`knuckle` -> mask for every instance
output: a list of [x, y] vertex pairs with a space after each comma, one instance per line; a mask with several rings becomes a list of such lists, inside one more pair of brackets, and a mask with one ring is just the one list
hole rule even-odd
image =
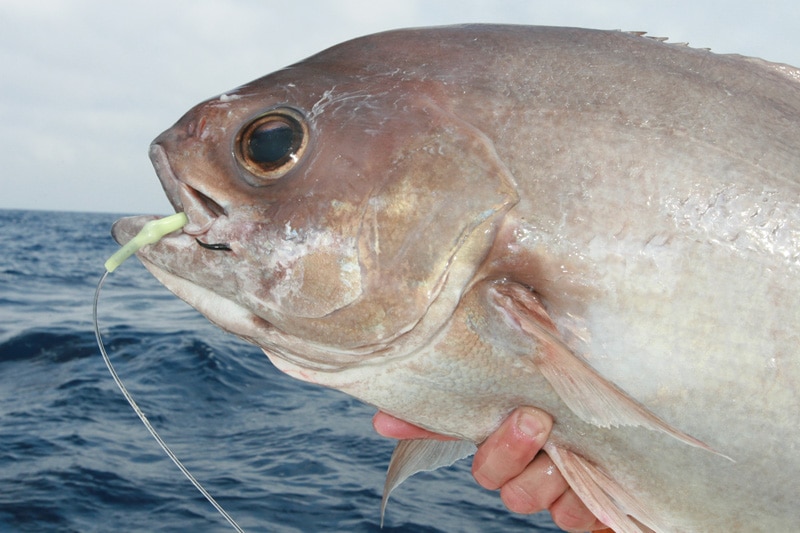
[[479, 449], [473, 460], [472, 470], [472, 474], [478, 484], [487, 489], [492, 490], [500, 489], [503, 480], [498, 479], [499, 474], [488, 459], [485, 450]]
[[530, 493], [522, 486], [512, 482], [508, 483], [501, 488], [500, 495], [501, 499], [506, 507], [513, 512], [523, 514], [532, 514], [544, 510], [547, 506], [546, 502], [542, 502], [537, 493]]
[[588, 515], [588, 511], [582, 508], [578, 508], [569, 506], [566, 507], [562, 506], [551, 510], [551, 515], [554, 523], [560, 528], [569, 531], [584, 531], [588, 529], [594, 521], [594, 518]]

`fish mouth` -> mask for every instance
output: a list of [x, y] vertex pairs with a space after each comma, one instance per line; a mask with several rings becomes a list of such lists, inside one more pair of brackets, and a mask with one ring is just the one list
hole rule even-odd
[[[171, 166], [165, 149], [157, 143], [153, 143], [150, 148], [149, 155], [158, 177], [166, 194], [168, 200], [176, 212], [182, 212], [186, 214], [188, 222], [182, 229], [182, 234], [194, 238], [191, 240], [203, 248], [215, 251], [231, 251], [230, 242], [207, 242], [211, 239], [200, 239], [210, 232], [213, 226], [222, 219], [227, 219], [228, 214], [225, 208], [208, 196], [186, 183], [178, 177]], [[139, 232], [146, 222], [158, 218], [153, 216], [138, 216], [119, 219], [112, 227], [112, 235], [118, 243], [123, 244], [131, 239]]]
[[[168, 199], [176, 211], [185, 213], [188, 219], [187, 225], [183, 227], [183, 232], [196, 238], [207, 233], [218, 219], [227, 215], [226, 210], [211, 198], [187, 184], [176, 175], [171, 166], [165, 149], [158, 144], [152, 144], [149, 153], [151, 161], [161, 182]], [[211, 243], [211, 249], [223, 249], [224, 243]], [[207, 244], [197, 239], [201, 245]]]

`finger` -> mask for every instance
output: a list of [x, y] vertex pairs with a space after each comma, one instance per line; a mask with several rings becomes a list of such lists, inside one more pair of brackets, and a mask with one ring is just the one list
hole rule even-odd
[[452, 438], [437, 434], [424, 429], [387, 414], [379, 410], [373, 418], [373, 426], [377, 433], [383, 436], [398, 439], [417, 439], [426, 438], [440, 440], [455, 440]]
[[521, 407], [514, 411], [489, 438], [480, 445], [473, 461], [473, 475], [480, 485], [491, 490], [497, 489], [511, 479], [523, 472], [545, 443], [552, 427], [552, 418], [542, 411], [531, 407]]
[[605, 528], [606, 526], [595, 517], [583, 503], [579, 498], [576, 493], [569, 488], [561, 497], [556, 500], [550, 508], [551, 515], [554, 522], [558, 527], [568, 531], [591, 531]]
[[545, 453], [539, 453], [520, 475], [512, 479], [502, 486], [500, 495], [502, 500], [508, 509], [514, 512], [525, 514], [532, 514], [549, 508], [568, 490], [569, 486], [551, 460]]

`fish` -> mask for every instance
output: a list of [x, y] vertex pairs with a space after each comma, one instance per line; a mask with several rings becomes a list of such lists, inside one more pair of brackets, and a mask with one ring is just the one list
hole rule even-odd
[[[578, 497], [614, 531], [788, 531], [800, 524], [800, 356], [800, 70], [787, 65], [674, 44], [636, 32], [504, 25], [464, 25], [396, 30], [354, 39], [196, 105], [152, 143], [149, 154], [170, 203], [190, 221], [183, 229], [136, 253], [156, 279], [218, 326], [260, 347], [276, 367], [292, 377], [342, 391], [397, 417], [456, 440], [399, 442], [390, 464], [384, 498], [409, 475], [466, 457], [519, 405], [535, 406], [551, 414], [555, 422], [545, 449]], [[152, 216], [139, 216], [116, 221], [111, 233], [118, 242], [128, 241]]]

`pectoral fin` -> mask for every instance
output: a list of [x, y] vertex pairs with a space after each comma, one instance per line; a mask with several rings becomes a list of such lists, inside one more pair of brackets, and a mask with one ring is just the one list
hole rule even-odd
[[409, 477], [418, 472], [434, 470], [441, 467], [449, 466], [457, 461], [475, 453], [476, 447], [474, 443], [462, 440], [443, 441], [427, 439], [400, 440], [394, 451], [389, 466], [383, 494], [381, 509], [381, 526], [382, 528], [385, 511], [389, 496], [393, 490]]
[[523, 286], [513, 283], [505, 283], [496, 288], [497, 303], [515, 320], [520, 328], [534, 339], [537, 345], [531, 361], [547, 380], [567, 406], [579, 417], [586, 422], [601, 427], [638, 426], [665, 433], [685, 443], [730, 459], [714, 450], [704, 443], [671, 426], [603, 377], [570, 350], [560, 339], [556, 328], [539, 299]]

